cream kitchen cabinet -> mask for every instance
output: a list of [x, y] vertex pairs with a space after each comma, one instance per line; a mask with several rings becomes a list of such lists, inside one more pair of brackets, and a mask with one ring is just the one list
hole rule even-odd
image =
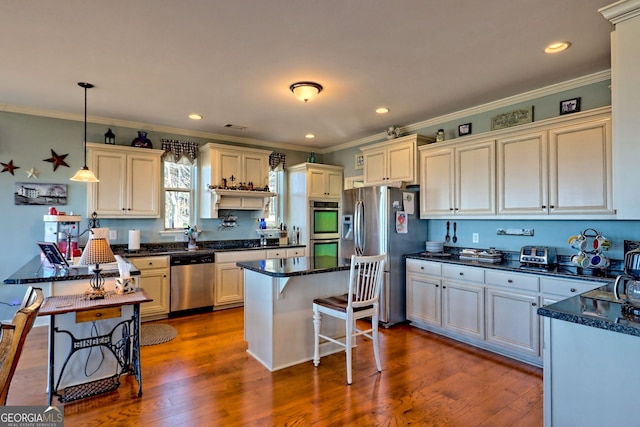
[[495, 140], [486, 140], [481, 142], [436, 144], [420, 147], [420, 187], [422, 193], [420, 199], [420, 217], [424, 219], [435, 217], [443, 217], [469, 215], [477, 216], [488, 215], [495, 215]]
[[442, 305], [441, 290], [441, 278], [432, 277], [408, 272], [406, 276], [407, 296], [407, 304], [406, 308], [408, 320], [420, 322], [438, 327], [442, 327], [442, 318], [441, 309]]
[[307, 172], [308, 174], [308, 196], [314, 198], [340, 198], [343, 187], [343, 172], [341, 166], [339, 169], [329, 168], [318, 165], [308, 166]]
[[170, 275], [169, 256], [155, 256], [153, 257], [132, 257], [128, 259], [134, 266], [140, 270], [140, 273], [138, 286], [144, 289], [154, 301], [142, 304], [140, 308], [141, 320], [146, 321], [167, 318], [170, 310], [170, 284], [169, 279]]
[[163, 150], [158, 150], [89, 143], [87, 144], [88, 166], [96, 175], [100, 182], [88, 184], [87, 197], [87, 217], [96, 212], [101, 218], [160, 218], [160, 189], [161, 183], [160, 160]]
[[442, 296], [442, 325], [444, 329], [463, 335], [481, 340], [485, 339], [485, 307], [484, 300], [483, 271], [477, 269], [452, 265], [443, 265]]
[[557, 121], [555, 124], [526, 133], [517, 134], [497, 139], [498, 163], [498, 215], [553, 215], [576, 214], [613, 215], [611, 179], [611, 146], [610, 113], [605, 113], [572, 120]]
[[415, 134], [360, 148], [363, 154], [364, 164], [364, 181], [365, 185], [384, 185], [398, 181], [408, 183], [418, 183], [417, 168], [417, 146], [433, 141], [433, 139]]

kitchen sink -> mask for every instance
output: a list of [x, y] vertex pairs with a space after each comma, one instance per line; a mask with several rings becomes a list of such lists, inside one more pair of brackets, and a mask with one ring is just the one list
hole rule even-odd
[[621, 300], [617, 300], [613, 292], [606, 291], [597, 289], [589, 291], [581, 295], [584, 297], [599, 300], [605, 301], [622, 303], [624, 300], [624, 295], [621, 295]]

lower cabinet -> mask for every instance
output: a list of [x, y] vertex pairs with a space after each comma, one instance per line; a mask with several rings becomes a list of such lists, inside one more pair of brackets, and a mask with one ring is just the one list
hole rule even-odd
[[407, 318], [415, 326], [535, 365], [542, 366], [543, 337], [542, 320], [537, 314], [539, 304], [548, 304], [604, 286], [603, 282], [558, 278], [479, 267], [473, 267], [412, 259], [406, 259]]
[[128, 259], [134, 266], [140, 270], [140, 273], [138, 286], [144, 289], [154, 301], [141, 304], [140, 309], [141, 321], [147, 321], [167, 318], [170, 310], [170, 278], [169, 256], [157, 256], [155, 257], [132, 257]]
[[240, 261], [255, 261], [273, 258], [283, 258], [305, 256], [305, 247], [301, 248], [287, 248], [277, 249], [216, 252], [215, 257], [215, 280], [214, 303], [214, 309], [237, 307], [244, 303], [244, 270], [235, 264]]

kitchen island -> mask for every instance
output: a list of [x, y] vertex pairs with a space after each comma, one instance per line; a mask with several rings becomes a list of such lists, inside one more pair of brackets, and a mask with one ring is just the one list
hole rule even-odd
[[[314, 335], [312, 303], [314, 299], [343, 294], [348, 291], [348, 283], [350, 260], [336, 260], [329, 257], [301, 257], [299, 258], [275, 259], [236, 263], [244, 269], [245, 288], [244, 317], [245, 339], [248, 344], [248, 352], [269, 370], [273, 371], [304, 362], [312, 360], [314, 351]], [[325, 316], [322, 326], [325, 333], [344, 336], [344, 323]], [[329, 343], [325, 343], [320, 346], [321, 356], [341, 351], [342, 347]]]
[[544, 426], [605, 426], [638, 425], [638, 416], [634, 410], [637, 404], [637, 389], [640, 382], [640, 371], [636, 370], [640, 351], [640, 317], [626, 312], [622, 303], [613, 298], [610, 286], [606, 286], [538, 309], [538, 314], [544, 317]]

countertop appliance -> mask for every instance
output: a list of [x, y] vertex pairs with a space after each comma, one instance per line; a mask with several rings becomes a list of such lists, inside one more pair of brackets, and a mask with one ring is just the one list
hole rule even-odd
[[214, 254], [190, 254], [173, 254], [170, 258], [170, 271], [171, 275], [170, 284], [170, 312], [175, 312], [200, 308], [213, 307], [214, 303], [214, 287], [215, 275], [213, 270]]
[[557, 262], [557, 256], [555, 248], [544, 246], [523, 246], [520, 251], [519, 259], [521, 264], [526, 266], [541, 267], [549, 268], [555, 266]]
[[419, 193], [415, 191], [406, 191], [412, 197], [416, 211], [410, 215], [406, 215], [408, 233], [397, 233], [396, 228], [396, 211], [403, 211], [403, 190], [385, 186], [375, 186], [344, 190], [342, 197], [343, 224], [347, 220], [347, 226], [342, 226], [340, 245], [341, 257], [348, 259], [354, 254], [368, 255], [387, 254], [384, 277], [380, 300], [380, 320], [386, 327], [406, 320], [406, 299], [404, 254], [420, 252], [424, 250], [427, 233], [426, 223], [420, 221], [417, 215], [417, 209], [419, 205]]

